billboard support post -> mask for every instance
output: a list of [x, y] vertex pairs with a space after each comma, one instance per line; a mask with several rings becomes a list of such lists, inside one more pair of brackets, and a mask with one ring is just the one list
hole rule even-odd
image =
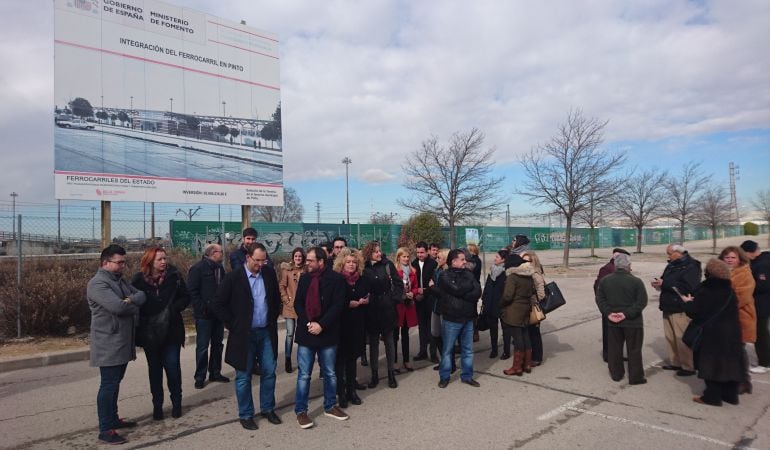
[[241, 205], [242, 223], [241, 228], [243, 229], [247, 228], [251, 226], [251, 205]]
[[105, 248], [110, 245], [111, 237], [111, 201], [101, 201], [101, 247]]

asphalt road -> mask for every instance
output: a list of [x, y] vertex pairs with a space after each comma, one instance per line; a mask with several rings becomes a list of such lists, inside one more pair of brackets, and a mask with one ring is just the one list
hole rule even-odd
[[[279, 367], [276, 391], [277, 411], [285, 423], [276, 427], [260, 419], [258, 431], [246, 431], [238, 424], [232, 383], [207, 385], [202, 391], [193, 389], [194, 345], [182, 352], [184, 417], [157, 422], [151, 421], [151, 404], [143, 354], [129, 366], [120, 394], [120, 416], [141, 421], [139, 427], [123, 434], [130, 440], [126, 447], [205, 448], [275, 447], [280, 448], [545, 448], [626, 448], [770, 448], [770, 374], [754, 376], [754, 394], [741, 396], [740, 406], [709, 407], [692, 402], [692, 396], [701, 393], [704, 383], [696, 377], [679, 378], [657, 367], [666, 353], [656, 294], [650, 291], [651, 301], [644, 313], [645, 329], [644, 359], [648, 384], [636, 386], [611, 381], [600, 354], [601, 340], [599, 316], [592, 297], [593, 276], [609, 254], [603, 249], [600, 262], [577, 254], [577, 268], [561, 275], [557, 269], [547, 278], [557, 280], [569, 302], [549, 316], [542, 326], [546, 363], [521, 377], [507, 377], [502, 372], [511, 362], [488, 358], [489, 338], [485, 331], [475, 346], [475, 369], [480, 389], [461, 384], [456, 373], [447, 389], [437, 388], [438, 376], [428, 363], [415, 363], [416, 371], [399, 376], [399, 389], [389, 389], [386, 382], [375, 389], [360, 392], [365, 404], [348, 408], [351, 419], [343, 423], [323, 416], [320, 381], [313, 377], [309, 412], [317, 425], [309, 430], [300, 430], [293, 415], [293, 399], [297, 373], [287, 374]], [[0, 448], [85, 448], [97, 446], [95, 399], [99, 381], [97, 370], [82, 362], [0, 373]], [[664, 266], [661, 248], [651, 248], [646, 255], [634, 255], [633, 272], [646, 281], [660, 274]], [[560, 254], [548, 252], [542, 256], [547, 262], [558, 260]], [[359, 380], [368, 381], [368, 368], [359, 368]], [[412, 347], [416, 353], [417, 337], [413, 329]], [[223, 373], [233, 378], [231, 367]]]

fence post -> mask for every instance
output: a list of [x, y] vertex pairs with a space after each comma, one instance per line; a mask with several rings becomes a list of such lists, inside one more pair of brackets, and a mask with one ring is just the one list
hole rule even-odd
[[18, 216], [17, 251], [18, 258], [17, 265], [17, 338], [21, 338], [21, 305], [22, 291], [21, 287], [22, 279], [22, 217], [20, 213]]

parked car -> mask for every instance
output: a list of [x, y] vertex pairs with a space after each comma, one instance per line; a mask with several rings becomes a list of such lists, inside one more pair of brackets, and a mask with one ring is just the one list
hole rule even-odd
[[68, 120], [61, 120], [56, 122], [57, 126], [65, 128], [70, 128], [91, 130], [95, 128], [93, 123], [88, 122], [83, 119], [70, 119]]

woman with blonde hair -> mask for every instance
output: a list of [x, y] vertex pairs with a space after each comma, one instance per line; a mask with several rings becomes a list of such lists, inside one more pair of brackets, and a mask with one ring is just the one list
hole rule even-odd
[[[396, 303], [397, 327], [394, 333], [394, 349], [395, 357], [394, 361], [398, 361], [397, 351], [398, 347], [398, 333], [400, 328], [402, 348], [403, 368], [410, 372], [414, 370], [409, 364], [410, 360], [410, 350], [409, 329], [418, 325], [416, 307], [414, 300], [418, 293], [419, 287], [416, 272], [410, 264], [410, 252], [406, 247], [400, 247], [396, 253], [396, 270], [399, 278], [402, 282], [404, 286], [404, 294], [400, 303]], [[396, 373], [400, 373], [400, 369], [397, 365], [393, 368]]]
[[294, 301], [297, 289], [299, 278], [305, 271], [305, 262], [306, 256], [305, 251], [300, 247], [296, 247], [291, 254], [291, 261], [282, 263], [280, 272], [279, 289], [283, 306], [281, 315], [284, 317], [286, 329], [285, 346], [285, 371], [290, 374], [293, 370], [291, 360], [297, 316], [294, 307]]
[[344, 276], [346, 283], [345, 306], [341, 315], [340, 330], [340, 339], [337, 351], [335, 368], [337, 380], [337, 391], [340, 407], [346, 408], [349, 402], [355, 405], [359, 405], [363, 402], [357, 394], [356, 366], [357, 360], [364, 353], [366, 332], [365, 325], [365, 314], [369, 303], [370, 289], [369, 281], [362, 276], [364, 264], [361, 252], [350, 248], [342, 248], [334, 261], [333, 270]]
[[185, 282], [175, 266], [168, 264], [166, 251], [161, 247], [153, 246], [146, 249], [140, 261], [140, 271], [133, 276], [131, 284], [138, 289], [145, 292], [147, 300], [140, 309], [140, 319], [136, 337], [136, 344], [143, 347], [148, 365], [148, 374], [152, 399], [154, 420], [164, 420], [163, 405], [164, 401], [163, 374], [165, 370], [172, 407], [172, 417], [177, 418], [182, 416], [181, 398], [182, 394], [182, 384], [180, 358], [181, 349], [185, 341], [185, 330], [181, 313], [188, 305], [190, 301]]
[[[523, 260], [530, 263], [534, 271], [532, 277], [535, 290], [533, 297], [533, 303], [542, 301], [545, 297], [545, 288], [544, 271], [536, 252], [527, 250], [521, 254]], [[531, 367], [536, 367], [542, 364], [543, 360], [543, 350], [542, 337], [540, 331], [540, 323], [528, 325], [528, 333], [532, 350]]]
[[730, 278], [732, 286], [737, 298], [738, 316], [740, 323], [743, 346], [744, 367], [745, 371], [744, 378], [739, 387], [739, 394], [752, 393], [752, 387], [749, 369], [749, 362], [745, 344], [756, 342], [756, 312], [753, 294], [755, 286], [755, 282], [749, 265], [750, 261], [745, 252], [739, 246], [728, 246], [719, 254], [719, 259], [725, 262], [730, 268]]

